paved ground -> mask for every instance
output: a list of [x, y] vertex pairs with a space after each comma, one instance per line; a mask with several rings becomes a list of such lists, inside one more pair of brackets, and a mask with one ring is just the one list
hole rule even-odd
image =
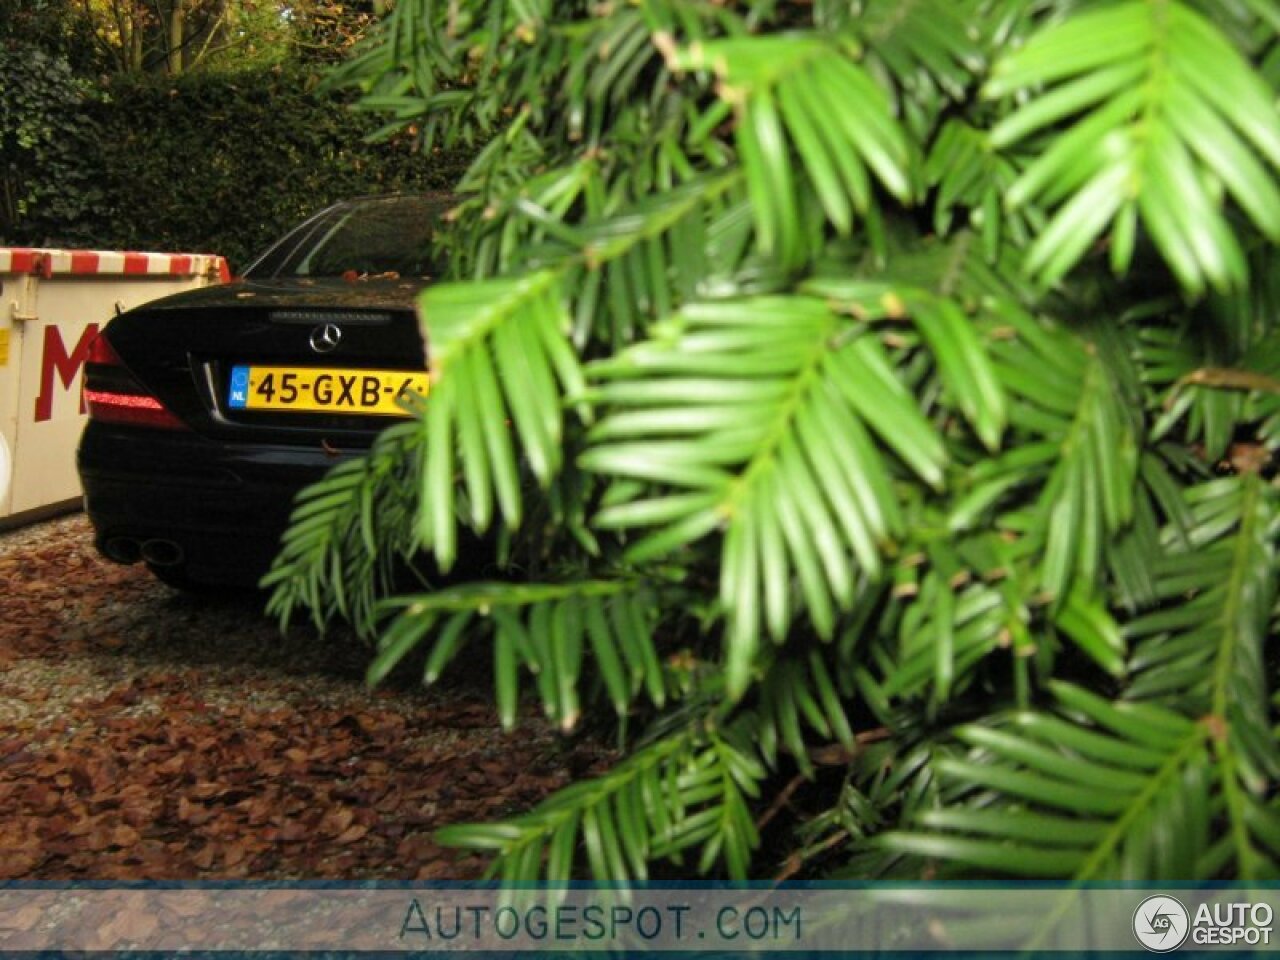
[[445, 689], [401, 688], [371, 693], [361, 685], [366, 651], [347, 634], [320, 638], [311, 628], [293, 628], [286, 636], [260, 614], [261, 599], [194, 600], [153, 581], [143, 568], [111, 565], [92, 552], [87, 522], [79, 514], [0, 534], [0, 879], [383, 878], [474, 877], [484, 865], [475, 859], [457, 860], [430, 840], [437, 826], [517, 813], [601, 759], [590, 745], [567, 746], [529, 715], [514, 735], [503, 736], [480, 680], [461, 678]]

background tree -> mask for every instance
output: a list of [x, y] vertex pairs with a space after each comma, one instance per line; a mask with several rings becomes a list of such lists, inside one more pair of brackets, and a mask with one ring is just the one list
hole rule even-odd
[[[817, 868], [859, 876], [981, 874], [1116, 878], [1275, 877], [1280, 856], [1276, 678], [1280, 302], [1275, 244], [1280, 235], [1279, 11], [1270, 0], [916, 0], [586, 3], [402, 0], [338, 79], [361, 85], [367, 106], [444, 143], [496, 133], [463, 178], [450, 248], [453, 279], [429, 289], [420, 303], [434, 386], [419, 414], [304, 494], [269, 582], [280, 616], [347, 617], [379, 645], [369, 680], [411, 661], [429, 684], [461, 659], [492, 658], [497, 710], [511, 728], [522, 691], [536, 695], [552, 722], [573, 731], [588, 704], [613, 708], [626, 752], [613, 769], [503, 823], [449, 828], [448, 842], [491, 852], [503, 878], [644, 877], [657, 860], [732, 876]], [[496, 542], [500, 577], [387, 597], [396, 560], [427, 551], [445, 572], [474, 534]]]
[[7, 45], [19, 44], [65, 60], [78, 75], [153, 73], [173, 77], [195, 69], [227, 69], [240, 70], [289, 62], [336, 62], [361, 38], [377, 18], [374, 0], [352, 0], [343, 4], [334, 0], [0, 0], [0, 40]]

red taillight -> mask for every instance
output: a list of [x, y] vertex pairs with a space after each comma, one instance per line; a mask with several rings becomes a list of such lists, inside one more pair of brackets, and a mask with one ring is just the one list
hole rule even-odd
[[100, 334], [92, 342], [86, 364], [84, 394], [88, 415], [94, 421], [173, 430], [187, 430], [186, 425], [164, 406], [162, 402], [137, 382], [105, 336]]
[[113, 347], [103, 334], [99, 334], [91, 341], [87, 362], [106, 366], [123, 367], [123, 363]]
[[98, 421], [170, 429], [186, 429], [185, 425], [153, 396], [119, 393], [91, 390], [86, 387], [85, 396], [89, 418]]

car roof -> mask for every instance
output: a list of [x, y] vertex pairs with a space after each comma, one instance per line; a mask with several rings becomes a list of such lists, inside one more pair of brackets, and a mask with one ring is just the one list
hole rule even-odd
[[404, 200], [453, 201], [457, 199], [455, 195], [447, 191], [416, 191], [412, 192], [385, 194], [366, 194], [345, 198], [328, 206], [332, 207], [381, 202], [387, 202]]

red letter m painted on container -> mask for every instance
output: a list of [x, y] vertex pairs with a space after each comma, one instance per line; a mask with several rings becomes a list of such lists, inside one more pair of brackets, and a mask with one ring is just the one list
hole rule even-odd
[[[98, 333], [99, 325], [91, 322], [85, 329], [72, 352], [68, 354], [59, 329], [53, 325], [45, 326], [40, 375], [40, 391], [35, 402], [35, 422], [51, 420], [54, 396], [54, 379], [56, 374], [64, 390], [70, 390], [86, 361], [92, 342]], [[86, 413], [85, 401], [82, 394], [80, 400], [80, 413]]]

